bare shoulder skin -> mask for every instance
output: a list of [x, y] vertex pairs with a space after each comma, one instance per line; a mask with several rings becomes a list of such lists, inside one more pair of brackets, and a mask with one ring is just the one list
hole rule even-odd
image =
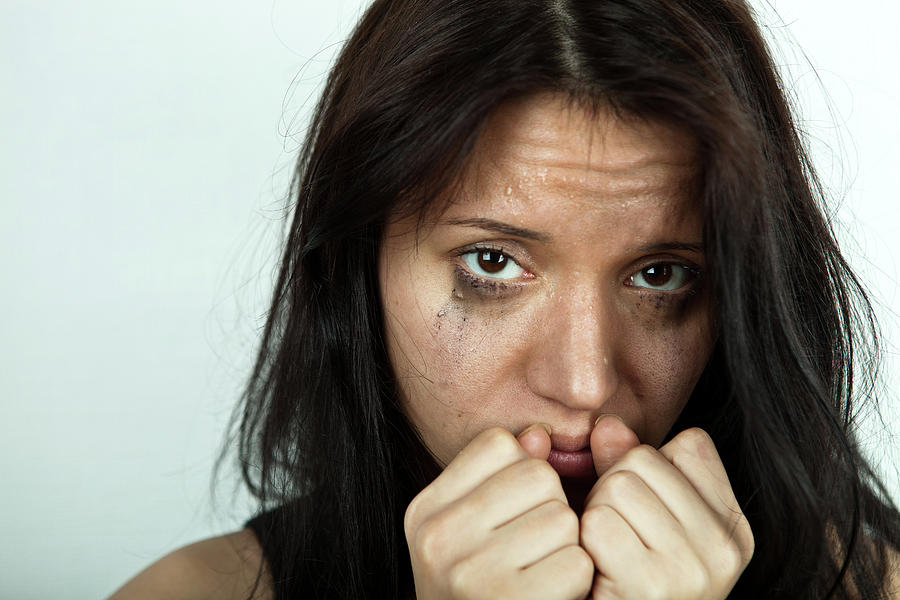
[[[232, 533], [199, 541], [176, 550], [146, 568], [112, 594], [109, 600], [202, 600], [206, 599], [237, 600], [248, 600], [256, 579], [260, 564], [263, 560], [262, 550], [253, 531], [247, 528]], [[251, 600], [273, 600], [270, 575], [266, 567]]]
[[900, 600], [900, 553], [893, 551], [889, 551], [890, 561], [890, 571], [888, 579], [887, 590], [890, 597]]

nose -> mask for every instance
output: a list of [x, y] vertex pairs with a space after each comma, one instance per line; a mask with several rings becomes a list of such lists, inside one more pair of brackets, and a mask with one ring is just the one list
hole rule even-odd
[[615, 358], [615, 347], [619, 334], [614, 310], [596, 289], [579, 290], [571, 289], [565, 293], [558, 294], [548, 301], [545, 318], [539, 320], [542, 325], [533, 342], [526, 367], [526, 381], [532, 392], [578, 410], [597, 410], [613, 397], [619, 384]]

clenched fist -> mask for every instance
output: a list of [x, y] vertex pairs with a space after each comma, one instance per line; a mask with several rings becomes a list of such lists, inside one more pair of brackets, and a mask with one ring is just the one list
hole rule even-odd
[[[579, 542], [579, 519], [568, 504], [558, 475], [546, 461], [550, 448], [549, 435], [542, 427], [534, 427], [520, 435], [519, 440], [506, 430], [495, 428], [484, 431], [465, 447], [437, 478], [414, 499], [406, 511], [405, 525], [418, 599], [453, 598], [582, 599], [590, 592], [595, 565]], [[525, 447], [539, 455], [529, 455]]]
[[532, 426], [517, 437], [502, 428], [486, 429], [463, 449], [432, 484], [426, 487], [408, 507], [404, 523], [418, 598], [516, 598], [621, 600], [632, 599], [724, 600], [753, 555], [753, 535], [739, 507], [712, 440], [700, 429], [688, 429], [658, 450], [640, 443], [636, 435], [619, 418], [608, 416], [597, 420], [589, 442], [598, 478], [586, 499], [581, 519], [567, 502], [560, 478], [547, 461], [551, 448], [550, 431], [544, 426]]
[[[658, 599], [719, 600], [725, 599], [752, 557], [755, 544], [750, 527], [736, 500], [725, 471], [711, 438], [703, 430], [694, 428], [683, 431], [659, 450], [647, 445], [641, 445], [623, 422], [615, 417], [605, 417], [596, 424], [592, 437], [592, 450], [599, 478], [588, 496], [581, 522], [581, 544], [593, 558], [597, 571], [591, 595], [594, 600]], [[609, 448], [603, 440], [628, 440], [631, 435], [634, 441]]]

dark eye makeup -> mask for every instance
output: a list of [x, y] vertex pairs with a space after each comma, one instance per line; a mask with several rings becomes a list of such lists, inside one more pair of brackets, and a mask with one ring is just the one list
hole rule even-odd
[[[454, 268], [455, 277], [460, 285], [471, 289], [483, 297], [504, 297], [515, 293], [528, 285], [527, 281], [536, 277], [524, 268], [513, 254], [500, 245], [480, 243], [458, 249], [454, 253], [458, 260]], [[642, 298], [652, 298], [654, 307], [658, 308], [685, 300], [696, 293], [702, 272], [695, 264], [669, 256], [650, 259], [639, 269], [626, 278], [622, 284], [637, 291]], [[507, 273], [511, 277], [492, 276]]]

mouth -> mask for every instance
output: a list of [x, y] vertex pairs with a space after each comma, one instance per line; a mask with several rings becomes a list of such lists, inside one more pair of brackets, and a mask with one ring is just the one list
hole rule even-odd
[[551, 448], [547, 462], [553, 467], [562, 478], [581, 479], [596, 479], [596, 475], [590, 445], [590, 432], [578, 435], [569, 435], [559, 432], [551, 435]]
[[596, 479], [596, 474], [591, 451], [589, 447], [582, 448], [577, 450], [570, 451], [552, 447], [547, 461], [562, 478], [577, 479]]
[[598, 479], [596, 473], [590, 448], [589, 435], [572, 438], [551, 436], [551, 450], [547, 460], [559, 475], [570, 507], [580, 516], [583, 512], [584, 502], [588, 494]]

